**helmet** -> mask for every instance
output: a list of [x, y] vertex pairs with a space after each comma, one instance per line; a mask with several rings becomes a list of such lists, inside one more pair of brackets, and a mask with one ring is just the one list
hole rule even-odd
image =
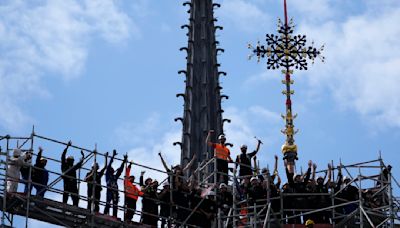
[[243, 144], [243, 146], [242, 144], [240, 148], [242, 149], [243, 148], [247, 149], [247, 145]]
[[67, 160], [74, 160], [74, 157], [73, 156], [69, 156], [68, 155]]
[[170, 186], [169, 182], [165, 182], [164, 181], [163, 186]]
[[315, 224], [313, 220], [309, 219], [308, 219], [305, 224], [306, 226], [313, 225]]
[[220, 134], [222, 135], [219, 135], [218, 140], [226, 139], [226, 138], [224, 134]]
[[294, 180], [298, 177], [302, 177], [301, 176], [300, 174], [296, 174], [293, 176], [293, 180]]
[[227, 185], [225, 183], [221, 183], [219, 187], [220, 189], [224, 187], [227, 188]]
[[251, 182], [254, 180], [258, 181], [258, 178], [257, 177], [253, 177], [250, 179], [250, 183]]

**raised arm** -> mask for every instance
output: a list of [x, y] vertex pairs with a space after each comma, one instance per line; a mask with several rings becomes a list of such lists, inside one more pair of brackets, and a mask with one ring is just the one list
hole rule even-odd
[[214, 132], [214, 130], [209, 130], [208, 134], [206, 138], [206, 143], [208, 146], [212, 146], [214, 144], [211, 142], [210, 141], [211, 134], [215, 133]]
[[165, 161], [163, 157], [162, 158], [161, 150], [158, 154], [164, 167], [167, 172], [168, 172], [172, 171], [168, 168], [168, 166]]
[[81, 158], [79, 162], [73, 166], [72, 170], [75, 171], [81, 168], [83, 164], [84, 158], [85, 157], [83, 152], [81, 149]]
[[258, 142], [256, 148], [253, 152], [249, 153], [248, 152], [248, 156], [252, 157], [256, 155], [258, 152], [260, 148], [260, 144], [262, 144], [261, 140], [258, 140]]
[[100, 177], [102, 177], [104, 175], [105, 171], [107, 168], [108, 155], [108, 151], [105, 155], [105, 164], [103, 168], [99, 173]]
[[274, 156], [275, 160], [274, 166], [273, 175], [278, 175], [278, 156], [276, 155]]
[[127, 161], [128, 156], [127, 155], [126, 153], [124, 156], [124, 159], [117, 171], [116, 173], [116, 177], [119, 178], [122, 173], [124, 166]]
[[140, 186], [142, 186], [143, 188], [144, 184], [144, 175], [145, 171], [141, 171], [140, 179], [139, 182]]
[[38, 150], [39, 150], [36, 158], [35, 164], [36, 166], [39, 165], [40, 161], [42, 157], [42, 151], [43, 151], [42, 147], [39, 147]]
[[[66, 154], [68, 149], [72, 144], [72, 143], [70, 140], [67, 145], [66, 146], [66, 147], [63, 152], [61, 157], [61, 161], [62, 169], [64, 169], [64, 167], [66, 164]], [[63, 171], [64, 173], [64, 170]]]
[[190, 169], [192, 165], [193, 165], [195, 160], [196, 160], [196, 154], [194, 154], [194, 155], [190, 162], [184, 167], [182, 171], [185, 172]]
[[308, 182], [310, 179], [311, 174], [311, 170], [312, 164], [313, 164], [311, 160], [308, 162], [308, 167], [307, 172], [306, 174], [303, 182], [305, 183], [309, 183]]
[[[331, 171], [332, 169], [331, 164], [328, 163], [328, 168], [327, 177], [328, 175], [327, 185], [329, 186], [331, 182]], [[326, 179], [326, 176], [325, 177]]]
[[312, 174], [311, 181], [315, 181], [315, 178], [317, 165], [315, 162], [312, 166]]

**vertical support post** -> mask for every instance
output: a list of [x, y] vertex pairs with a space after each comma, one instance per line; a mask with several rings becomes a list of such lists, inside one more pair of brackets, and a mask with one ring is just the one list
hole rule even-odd
[[281, 223], [285, 221], [284, 215], [284, 211], [282, 210], [284, 210], [284, 206], [283, 199], [284, 196], [281, 190], [280, 193], [280, 209], [281, 221], [282, 221]]
[[332, 213], [332, 224], [334, 228], [335, 226], [335, 218], [334, 220], [335, 216], [335, 209], [334, 205], [335, 207], [335, 202], [334, 198], [335, 194], [334, 187], [331, 191], [331, 197]]
[[4, 184], [3, 201], [3, 211], [1, 220], [4, 227], [5, 223], [5, 216], [7, 205], [7, 194], [8, 196], [7, 190], [7, 186], [8, 168], [8, 164], [7, 166], [9, 159], [9, 148], [8, 150], [9, 144], [9, 137], [7, 137], [6, 140], [6, 146], [5, 157], [6, 155], [5, 162], [5, 179]]
[[[91, 223], [91, 227], [95, 227], [94, 225], [95, 207], [95, 201], [94, 203], [95, 197], [95, 192], [96, 184], [95, 179], [96, 181], [97, 170], [94, 169], [93, 172], [92, 185], [92, 189], [91, 206], [91, 216], [92, 214]], [[94, 155], [94, 161], [93, 168], [97, 163], [97, 143], [95, 146], [95, 150], [93, 151]], [[95, 168], [97, 168], [96, 166]]]
[[[27, 191], [26, 210], [25, 227], [28, 228], [29, 213], [30, 207], [31, 188], [32, 181], [31, 179], [32, 177], [32, 161], [29, 167], [28, 181], [27, 185], [28, 187], [27, 189], [28, 193]], [[30, 151], [33, 155], [33, 151], [34, 135], [34, 125], [32, 129], [31, 140]]]
[[390, 171], [388, 174], [388, 191], [389, 203], [390, 223], [389, 227], [392, 228], [394, 228], [394, 223], [395, 213], [396, 213], [393, 208], [393, 203], [392, 186], [392, 176]]
[[222, 209], [218, 208], [218, 210], [217, 214], [218, 212], [217, 217], [217, 228], [222, 228], [221, 225], [221, 219], [222, 221], [221, 216], [221, 210]]
[[362, 205], [363, 203], [362, 198], [362, 194], [361, 177], [362, 179], [361, 174], [361, 169], [359, 166], [359, 173], [358, 177], [359, 185], [359, 208], [360, 224], [359, 223], [360, 227], [361, 228], [365, 227], [364, 226], [363, 221], [364, 221], [362, 209], [363, 205]]
[[166, 224], [168, 224], [169, 225], [168, 228], [172, 222], [171, 223], [171, 219], [175, 219], [173, 217], [173, 205], [172, 203], [174, 202], [173, 197], [173, 192], [175, 189], [175, 183], [172, 181], [174, 180], [173, 177], [174, 177], [172, 172], [171, 172], [167, 175], [169, 175], [170, 193], [170, 209], [169, 207], [170, 213], [170, 220], [169, 218], [170, 222]]
[[218, 159], [217, 157], [215, 157], [211, 159], [214, 159], [214, 182], [215, 186], [217, 185], [218, 181], [218, 174], [217, 165]]
[[233, 175], [233, 181], [234, 179], [233, 184], [234, 182], [232, 192], [233, 199], [232, 203], [233, 201], [232, 209], [233, 207], [233, 220], [232, 218], [233, 224], [233, 228], [236, 228], [236, 213], [237, 209], [236, 204], [236, 185], [238, 182], [237, 183], [236, 170], [236, 166], [234, 166]]
[[[270, 210], [271, 199], [270, 198], [271, 192], [270, 185], [271, 187], [271, 182], [269, 170], [268, 168], [267, 170], [266, 178], [267, 182], [267, 201], [266, 205], [268, 205], [268, 210]], [[265, 221], [269, 222], [267, 224], [267, 228], [270, 228], [270, 221], [269, 217], [270, 217], [269, 213], [266, 213], [266, 217], [268, 216], [267, 220]]]
[[254, 203], [254, 210], [253, 214], [254, 212], [253, 227], [256, 228], [257, 228], [257, 205], [258, 204]]

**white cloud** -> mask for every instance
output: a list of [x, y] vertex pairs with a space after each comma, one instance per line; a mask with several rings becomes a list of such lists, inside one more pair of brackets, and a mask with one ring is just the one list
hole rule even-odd
[[229, 22], [230, 21], [241, 30], [248, 32], [252, 32], [265, 25], [268, 25], [269, 19], [268, 15], [263, 12], [258, 6], [255, 1], [239, 0], [226, 0], [221, 3], [222, 5], [221, 9], [216, 12]]
[[400, 127], [400, 100], [398, 96], [398, 85], [400, 82], [400, 75], [397, 69], [400, 63], [400, 45], [395, 38], [400, 36], [400, 28], [394, 24], [400, 20], [400, 8], [395, 8], [386, 11], [377, 17], [367, 13], [360, 16], [350, 18], [346, 21], [342, 23], [336, 23], [328, 22], [320, 26], [304, 25], [301, 29], [311, 37], [314, 37], [319, 40], [325, 40], [327, 48], [325, 54], [327, 57], [327, 63], [322, 66], [318, 66], [311, 74], [307, 74], [312, 86], [321, 92], [325, 88], [329, 88], [333, 93], [339, 105], [345, 108], [356, 111], [366, 118], [371, 121], [376, 121], [377, 125], [395, 126]]
[[20, 0], [15, 0], [0, 4], [0, 50], [2, 54], [0, 58], [0, 101], [3, 108], [0, 121], [2, 126], [10, 130], [16, 130], [31, 121], [29, 115], [20, 108], [20, 103], [35, 96], [50, 96], [41, 83], [45, 74], [59, 76], [65, 80], [69, 80], [80, 75], [83, 71], [88, 54], [88, 44], [93, 37], [98, 35], [108, 42], [117, 43], [124, 41], [132, 35], [138, 34], [138, 30], [129, 17], [118, 8], [113, 0], [99, 1], [88, 0], [84, 1], [78, 1], [46, 0], [36, 1], [36, 5]]

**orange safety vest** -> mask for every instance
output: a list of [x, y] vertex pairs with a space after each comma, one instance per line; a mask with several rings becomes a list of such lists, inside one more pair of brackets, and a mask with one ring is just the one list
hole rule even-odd
[[131, 198], [135, 200], [137, 200], [140, 195], [141, 197], [144, 193], [134, 184], [129, 181], [130, 172], [130, 168], [128, 166], [126, 169], [126, 176], [124, 182], [125, 192], [125, 196]]
[[214, 150], [214, 156], [220, 159], [227, 160], [228, 160], [228, 155], [229, 157], [230, 153], [229, 149], [225, 146], [221, 144], [213, 144]]

